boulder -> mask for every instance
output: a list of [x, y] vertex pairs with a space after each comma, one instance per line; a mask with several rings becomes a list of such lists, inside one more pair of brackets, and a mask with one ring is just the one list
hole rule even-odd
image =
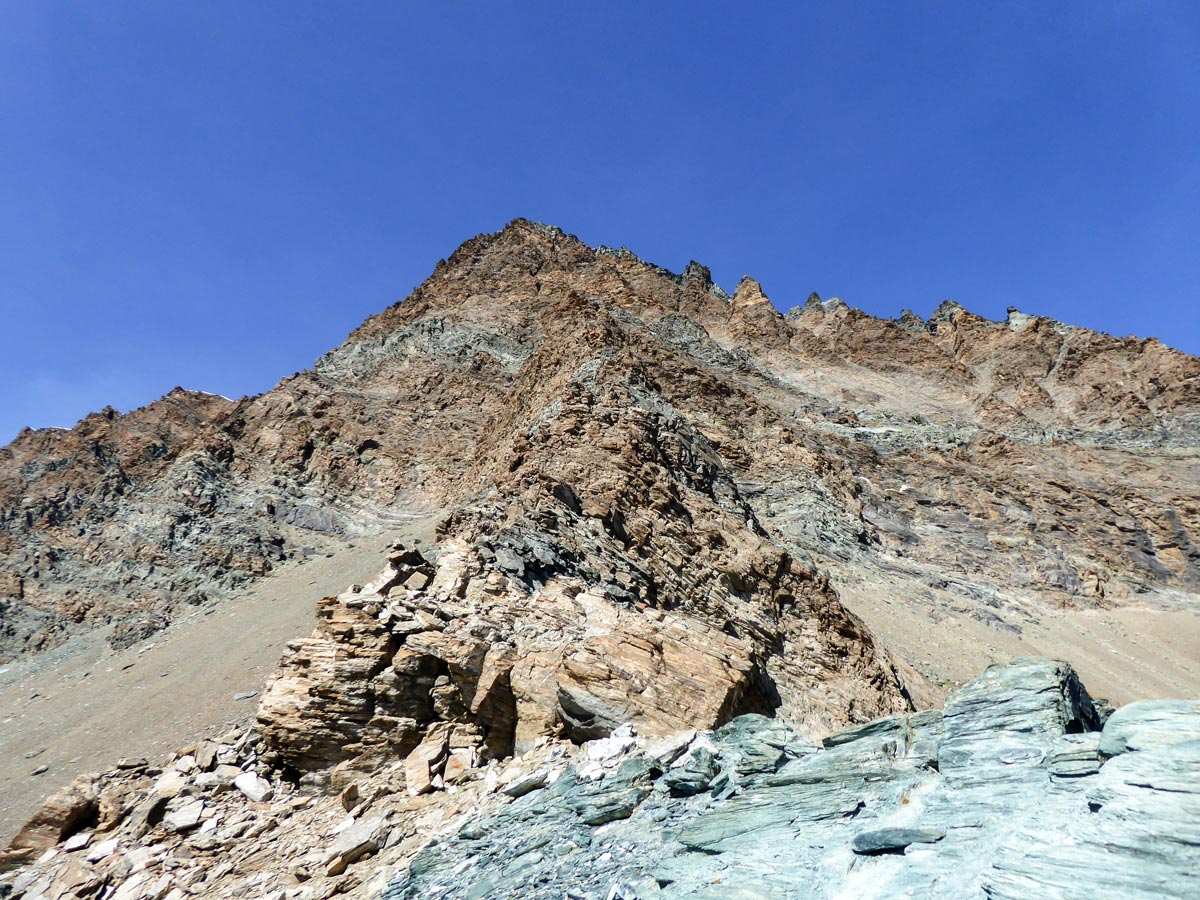
[[357, 821], [340, 833], [326, 854], [325, 875], [332, 876], [340, 874], [350, 865], [362, 858], [371, 855], [386, 843], [390, 827], [385, 817], [375, 816]]
[[1114, 711], [1105, 722], [1100, 740], [1099, 750], [1102, 755], [1109, 758], [1125, 753], [1170, 746], [1185, 740], [1200, 739], [1200, 700], [1149, 700], [1128, 704]]
[[199, 826], [203, 818], [205, 810], [204, 800], [198, 799], [191, 799], [183, 802], [171, 801], [168, 805], [162, 821], [163, 827], [169, 831], [178, 833], [189, 831]]
[[273, 789], [270, 782], [252, 772], [244, 772], [233, 779], [233, 785], [252, 802], [263, 802], [270, 799], [273, 795]]
[[100, 795], [95, 775], [86, 775], [78, 778], [67, 787], [51, 795], [34, 815], [20, 830], [9, 846], [11, 850], [43, 850], [52, 847], [95, 821], [98, 815]]

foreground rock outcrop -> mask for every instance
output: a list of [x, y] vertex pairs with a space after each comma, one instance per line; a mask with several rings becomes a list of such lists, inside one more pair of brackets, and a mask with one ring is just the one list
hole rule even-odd
[[[309, 638], [293, 641], [259, 706], [258, 723], [281, 768], [322, 778], [332, 766], [334, 781], [346, 777], [342, 770], [368, 771], [450, 732], [479, 759], [495, 759], [526, 750], [545, 735], [559, 735], [578, 742], [604, 737], [619, 725], [632, 724], [643, 735], [667, 734], [683, 726], [711, 728], [747, 711], [775, 715], [814, 732], [912, 707], [890, 662], [819, 580], [778, 553], [768, 555], [762, 572], [746, 563], [736, 596], [717, 578], [706, 596], [707, 614], [699, 613], [678, 576], [660, 575], [653, 601], [611, 596], [592, 568], [612, 562], [614, 586], [628, 598], [642, 573], [612, 549], [603, 529], [559, 502], [554, 520], [520, 520], [491, 543], [448, 539], [440, 543], [436, 566], [415, 550], [397, 545], [377, 579], [320, 603], [317, 628]], [[680, 546], [668, 548], [682, 571], [697, 563], [697, 555]]]
[[543, 738], [519, 758], [484, 761], [466, 751], [453, 727], [430, 735], [405, 758], [356, 775], [334, 794], [296, 785], [266, 767], [270, 744], [253, 731], [187, 747], [161, 768], [133, 759], [50, 803], [20, 841], [41, 859], [0, 879], [0, 895], [27, 900], [76, 897], [177, 900], [192, 896], [250, 896], [294, 900], [342, 896], [389, 900], [469, 898], [835, 898], [1180, 898], [1196, 896], [1200, 856], [1200, 702], [1162, 701], [1129, 704], [1106, 718], [1066, 663], [1032, 657], [992, 668], [949, 698], [945, 709], [878, 718], [811, 743], [776, 719], [747, 713], [714, 730], [688, 730], [649, 740], [628, 724], [582, 746]]
[[[992, 669], [949, 699], [945, 710], [888, 718], [827, 737], [820, 748], [807, 744], [776, 721], [753, 716], [739, 718], [711, 734], [652, 746], [609, 770], [586, 764], [570, 769], [549, 786], [461, 826], [455, 835], [422, 852], [391, 884], [386, 899], [497, 897], [664, 897], [747, 898], [841, 897], [1180, 898], [1195, 896], [1200, 876], [1200, 703], [1132, 704], [1113, 715], [1101, 731], [1096, 709], [1068, 665], [1030, 658]], [[1168, 710], [1176, 727], [1168, 730], [1159, 724]], [[1119, 742], [1123, 751], [1112, 757], [1102, 749]]]

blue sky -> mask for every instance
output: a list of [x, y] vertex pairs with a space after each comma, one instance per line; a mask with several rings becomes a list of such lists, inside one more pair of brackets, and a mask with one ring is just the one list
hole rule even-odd
[[261, 392], [336, 344], [365, 317], [408, 293], [462, 240], [521, 216], [557, 224], [591, 243], [625, 244], [644, 258], [677, 270], [696, 257], [728, 288], [748, 272], [784, 310], [818, 291], [879, 315], [930, 311], [945, 297], [996, 319], [1010, 306], [1121, 335], [1151, 336], [1200, 354], [1200, 5], [1193, 3], [589, 3], [69, 3], [4, 1], [0, 13], [0, 443], [24, 426], [66, 426], [107, 403], [127, 411], [179, 385], [235, 396]]

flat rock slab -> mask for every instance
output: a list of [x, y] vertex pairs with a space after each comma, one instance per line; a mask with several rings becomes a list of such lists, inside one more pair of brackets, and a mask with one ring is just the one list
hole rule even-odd
[[1099, 750], [1104, 757], [1113, 757], [1123, 753], [1169, 746], [1190, 739], [1200, 739], [1200, 701], [1188, 700], [1154, 700], [1131, 703], [1115, 711], [1106, 721], [1101, 734]]
[[273, 789], [271, 783], [251, 772], [246, 772], [234, 778], [233, 785], [252, 802], [262, 802], [269, 799], [273, 796]]
[[204, 814], [204, 804], [202, 800], [194, 800], [169, 810], [164, 817], [163, 824], [169, 831], [180, 832], [188, 831], [199, 826]]
[[518, 778], [504, 788], [502, 792], [506, 795], [513, 798], [519, 798], [536, 790], [546, 787], [549, 777], [549, 771], [545, 769], [539, 769]]
[[864, 855], [901, 852], [910, 845], [916, 843], [934, 843], [943, 839], [946, 834], [945, 830], [928, 828], [899, 828], [885, 828], [861, 833], [855, 836], [851, 844], [852, 850], [856, 853]]

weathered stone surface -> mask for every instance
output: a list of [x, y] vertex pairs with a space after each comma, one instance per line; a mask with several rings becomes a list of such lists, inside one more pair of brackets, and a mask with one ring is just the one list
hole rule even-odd
[[[502, 763], [474, 758], [483, 734], [468, 723], [432, 722], [412, 754], [430, 777], [430, 791], [410, 794], [403, 763], [354, 771], [355, 799], [301, 792], [284, 779], [272, 797], [255, 803], [238, 790], [159, 796], [155, 781], [133, 770], [114, 769], [96, 780], [101, 796], [125, 785], [134, 811], [77, 853], [61, 844], [28, 868], [0, 878], [0, 893], [11, 887], [26, 900], [107, 890], [134, 900], [204, 894], [309, 900], [337, 894], [364, 900], [458, 900], [462, 898], [736, 898], [855, 897], [960, 900], [995, 898], [1106, 900], [1193, 897], [1200, 862], [1200, 741], [1191, 737], [1200, 712], [1172, 706], [1171, 729], [1160, 727], [1162, 712], [1129, 714], [1113, 730], [1127, 737], [1124, 753], [1104, 757], [1089, 714], [1086, 696], [1069, 665], [1032, 657], [992, 668], [951, 696], [946, 709], [893, 716], [850, 727], [813, 746], [776, 719], [748, 713], [711, 732], [692, 730], [659, 741], [633, 734], [628, 727], [589, 745], [543, 738], [522, 757]], [[262, 746], [250, 731], [221, 741], [243, 765]], [[460, 779], [436, 786], [457, 753], [463, 765]]]
[[[855, 710], [888, 710], [907, 705], [895, 675], [848, 617], [841, 634], [800, 634], [804, 616], [772, 607], [781, 591], [804, 591], [803, 574], [780, 555], [773, 580], [764, 582], [752, 608], [722, 592], [725, 614], [744, 617], [746, 634], [738, 637], [691, 612], [674, 612], [621, 604], [588, 585], [589, 571], [566, 565], [534, 584], [514, 580], [491, 567], [483, 550], [459, 537], [442, 541], [428, 588], [387, 599], [372, 615], [363, 599], [403, 576], [404, 568], [390, 565], [366, 589], [323, 601], [313, 636], [293, 644], [263, 696], [257, 716], [265, 739], [281, 761], [304, 772], [354, 758], [384, 760], [406, 754], [428, 734], [449, 725], [474, 728], [484, 753], [494, 758], [527, 748], [542, 735], [559, 732], [574, 741], [601, 740], [623, 724], [649, 736], [669, 734], [683, 725], [714, 727], [747, 710], [776, 711], [798, 725], [845, 722], [851, 697]], [[782, 726], [764, 718], [763, 744], [748, 754], [747, 769], [775, 764]], [[794, 633], [797, 644], [812, 647], [816, 662], [803, 670], [771, 652], [774, 642]], [[561, 537], [548, 533], [539, 536], [538, 553], [583, 560], [581, 552], [561, 546]], [[431, 791], [436, 772], [423, 770], [410, 755], [410, 790]], [[845, 613], [822, 604], [805, 615], [842, 617]], [[523, 547], [533, 543], [533, 532], [522, 532]], [[597, 553], [612, 554], [614, 548], [598, 545]], [[820, 605], [831, 599], [817, 592]]]
[[91, 832], [81, 832], [73, 835], [61, 843], [62, 847], [65, 852], [72, 852], [87, 848], [94, 836]]
[[985, 770], [997, 766], [1015, 770], [1039, 765], [1054, 742], [1063, 734], [1099, 730], [1099, 721], [1090, 698], [1069, 665], [1051, 660], [1026, 659], [1004, 666], [994, 666], [948, 699], [943, 714], [943, 736], [938, 755], [939, 770], [949, 777], [975, 778], [988, 775]]
[[699, 747], [689, 752], [682, 765], [671, 768], [664, 778], [665, 785], [673, 795], [685, 796], [700, 793], [709, 789], [721, 770], [716, 757], [706, 747]]
[[545, 787], [548, 782], [549, 772], [543, 768], [518, 777], [503, 789], [504, 794], [515, 799], [522, 797], [531, 792]]
[[942, 829], [893, 827], [859, 833], [852, 839], [851, 846], [854, 852], [864, 855], [899, 852], [913, 844], [923, 844], [934, 843], [944, 838], [946, 834]]
[[251, 772], [246, 772], [234, 778], [233, 785], [252, 802], [262, 802], [269, 799], [274, 792], [270, 782]]
[[198, 827], [204, 814], [204, 801], [199, 799], [180, 801], [171, 801], [163, 818], [163, 825], [167, 830], [175, 832], [186, 832]]
[[43, 850], [51, 847], [87, 825], [96, 818], [99, 808], [99, 793], [94, 776], [81, 776], [66, 788], [50, 796], [34, 816], [20, 831], [12, 842], [10, 850]]
[[1106, 721], [1100, 738], [1099, 752], [1107, 758], [1123, 753], [1173, 745], [1187, 739], [1200, 739], [1200, 701], [1163, 700], [1159, 701], [1141, 701], [1130, 704], [1114, 712]]
[[[951, 900], [992, 897], [1050, 898], [1187, 897], [1196, 888], [1199, 854], [1200, 741], [1186, 739], [1200, 712], [1177, 719], [1182, 742], [1123, 754], [1099, 766], [1095, 730], [1088, 700], [1070, 667], [1050, 660], [1024, 659], [988, 671], [949, 698], [945, 719], [931, 712], [884, 719], [831, 736], [821, 750], [781, 735], [782, 767], [744, 765], [761, 757], [765, 722], [751, 715], [712, 734], [719, 771], [711, 787], [697, 793], [672, 791], [672, 769], [638, 799], [618, 774], [629, 762], [592, 784], [579, 781], [584, 769], [569, 771], [547, 792], [531, 795], [463, 827], [458, 836], [423, 851], [383, 896], [388, 900], [419, 898], [604, 896], [618, 885], [635, 897], [674, 898], [915, 897]], [[600, 795], [611, 797], [621, 819], [604, 818], [603, 834], [580, 815]], [[1090, 773], [1073, 768], [1064, 783], [1049, 775], [1073, 755], [1097, 762]], [[652, 758], [629, 770], [656, 772]], [[947, 760], [948, 773], [931, 766], [938, 758]], [[563, 852], [544, 852], [549, 840]]]
[[1092, 775], [1099, 771], [1103, 761], [1099, 748], [1101, 735], [1095, 732], [1078, 734], [1066, 734], [1056, 742], [1046, 759], [1046, 767], [1051, 777], [1060, 779], [1073, 778]]
[[446, 760], [447, 754], [447, 735], [444, 730], [435, 729], [407, 756], [404, 767], [407, 788], [409, 793], [414, 796], [434, 790], [436, 780]]
[[[1079, 812], [1064, 821], [1066, 832], [1053, 841], [1046, 828], [1034, 830], [1028, 822], [1005, 841], [985, 882], [989, 897], [1002, 898], [1054, 897], [1108, 900], [1143, 900], [1194, 897], [1200, 888], [1200, 740], [1185, 740], [1173, 745], [1163, 738], [1141, 752], [1129, 752], [1108, 761], [1090, 783], [1086, 791], [1087, 813]], [[1180, 718], [1180, 723], [1196, 728], [1195, 717], [1188, 722]]]
[[119, 842], [115, 837], [101, 842], [94, 844], [85, 857], [88, 862], [99, 862], [111, 856], [119, 847]]
[[386, 818], [379, 816], [374, 816], [354, 823], [340, 834], [328, 852], [326, 875], [338, 875], [349, 865], [361, 858], [374, 853], [382, 847], [385, 842], [389, 828]]
[[327, 598], [318, 605], [316, 629], [309, 638], [292, 641], [278, 671], [263, 693], [257, 716], [266, 738], [286, 762], [304, 770], [328, 766], [353, 754], [358, 739], [376, 712], [371, 680], [385, 670], [395, 652], [395, 642], [388, 630], [360, 609], [340, 602], [335, 598]]

